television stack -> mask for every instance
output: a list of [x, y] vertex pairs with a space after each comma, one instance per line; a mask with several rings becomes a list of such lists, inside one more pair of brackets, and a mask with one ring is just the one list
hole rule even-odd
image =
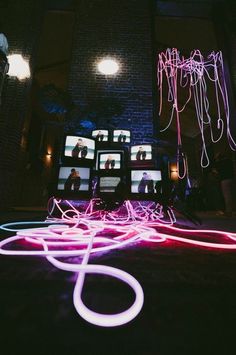
[[155, 149], [152, 144], [141, 144], [131, 145], [132, 140], [131, 131], [126, 129], [120, 129], [108, 130], [100, 128], [92, 131], [90, 136], [86, 136], [71, 134], [65, 134], [61, 155], [61, 163], [58, 170], [58, 176], [57, 185], [55, 189], [55, 196], [67, 199], [89, 199], [96, 196], [104, 200], [121, 199], [148, 200], [152, 199], [156, 189], [156, 185], [161, 181], [162, 177], [160, 169], [156, 166]]

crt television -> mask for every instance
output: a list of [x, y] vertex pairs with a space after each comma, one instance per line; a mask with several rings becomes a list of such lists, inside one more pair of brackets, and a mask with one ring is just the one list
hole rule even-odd
[[109, 193], [115, 193], [117, 186], [121, 181], [121, 177], [119, 176], [101, 176], [99, 179], [99, 189], [98, 189], [100, 194]]
[[144, 196], [148, 197], [146, 196], [156, 193], [156, 184], [162, 179], [161, 172], [160, 170], [144, 169], [139, 169], [137, 170], [131, 170], [131, 194], [135, 194], [138, 195], [143, 198]]
[[57, 192], [66, 197], [67, 196], [69, 197], [74, 196], [74, 197], [82, 195], [89, 195], [91, 191], [91, 173], [90, 168], [86, 167], [70, 166], [61, 166], [59, 169], [58, 179], [57, 186]]
[[95, 140], [93, 139], [80, 136], [72, 135], [68, 135], [65, 137], [64, 152], [64, 156], [72, 158], [76, 160], [80, 160], [80, 159], [84, 160], [86, 159], [90, 160], [94, 159], [95, 151]]
[[113, 130], [113, 142], [124, 143], [130, 143], [131, 137], [131, 135], [130, 130], [124, 130], [120, 129], [118, 130]]
[[106, 149], [108, 150], [98, 150], [97, 153], [97, 157], [96, 168], [98, 171], [101, 170], [105, 171], [118, 170], [123, 169], [124, 165], [124, 151], [122, 150], [110, 150]]
[[100, 129], [101, 130], [97, 129], [99, 130], [93, 130], [92, 132], [92, 136], [95, 140], [97, 142], [107, 142], [108, 140], [109, 134], [108, 130]]
[[152, 155], [152, 146], [148, 144], [139, 144], [141, 145], [137, 145], [131, 146], [130, 160], [133, 162], [133, 161], [137, 162], [141, 162], [148, 161], [152, 160], [153, 156]]

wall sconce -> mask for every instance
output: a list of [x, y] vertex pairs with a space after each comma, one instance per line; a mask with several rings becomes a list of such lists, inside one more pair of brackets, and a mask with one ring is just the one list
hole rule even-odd
[[26, 79], [30, 77], [30, 73], [29, 62], [24, 59], [21, 54], [13, 54], [8, 56], [9, 68], [8, 75], [12, 77], [16, 77], [20, 80], [22, 80]]
[[117, 61], [113, 59], [105, 58], [107, 59], [103, 58], [97, 65], [98, 69], [101, 74], [108, 75], [113, 75], [117, 73], [119, 69], [119, 65]]
[[179, 177], [177, 166], [177, 164], [175, 163], [170, 163], [170, 179], [173, 181], [177, 181]]
[[49, 167], [51, 166], [52, 162], [52, 154], [47, 152], [45, 156], [45, 165]]
[[50, 146], [46, 152], [45, 156], [47, 164], [48, 163], [50, 163], [52, 158], [52, 152]]
[[52, 153], [48, 151], [46, 153], [46, 157], [47, 159], [52, 158]]

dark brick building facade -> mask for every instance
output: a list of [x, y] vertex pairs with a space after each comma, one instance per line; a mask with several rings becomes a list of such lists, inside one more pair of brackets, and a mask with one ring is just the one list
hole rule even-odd
[[[89, 1], [78, 1], [76, 8], [76, 18], [69, 87], [74, 102], [80, 106], [90, 105], [92, 110], [95, 105], [105, 105], [107, 101], [122, 108], [120, 112], [112, 114], [107, 124], [118, 128], [125, 128], [132, 129], [133, 142], [151, 142], [153, 135], [153, 103], [152, 80], [153, 76], [152, 25], [151, 2], [139, 0], [103, 1], [93, 0]], [[120, 63], [120, 70], [117, 75], [109, 77], [99, 73], [96, 66], [99, 60], [105, 57], [112, 57]], [[98, 125], [105, 127], [107, 123], [101, 112], [98, 118]]]

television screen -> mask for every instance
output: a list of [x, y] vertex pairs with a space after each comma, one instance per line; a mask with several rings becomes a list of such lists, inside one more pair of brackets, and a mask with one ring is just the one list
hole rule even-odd
[[92, 133], [92, 137], [98, 142], [107, 142], [108, 140], [108, 130], [93, 130]]
[[155, 186], [158, 181], [161, 181], [161, 171], [157, 170], [131, 170], [131, 193], [142, 194], [151, 194], [155, 192]]
[[99, 170], [110, 170], [115, 169], [113, 170], [121, 169], [121, 153], [118, 153], [111, 152], [107, 153], [101, 153], [97, 156], [99, 156], [98, 166]]
[[58, 181], [57, 190], [68, 192], [72, 192], [89, 191], [90, 181], [90, 169], [85, 167], [67, 167], [63, 166], [65, 167], [60, 167]]
[[108, 176], [110, 177], [105, 176], [107, 177], [100, 177], [99, 188], [99, 192], [102, 193], [114, 193], [117, 186], [121, 180], [121, 178], [119, 177]]
[[96, 170], [105, 170], [103, 171], [116, 170], [123, 169], [124, 165], [125, 151], [120, 149], [121, 150], [115, 149], [105, 149], [103, 150], [97, 150], [96, 166]]
[[113, 142], [124, 143], [129, 143], [130, 141], [130, 131], [128, 130], [114, 130], [113, 133]]
[[64, 155], [67, 157], [71, 157], [77, 159], [94, 159], [95, 143], [96, 142], [92, 139], [79, 136], [75, 136], [69, 135], [66, 138], [65, 142]]
[[152, 146], [150, 145], [136, 145], [131, 147], [131, 161], [137, 161], [141, 162], [142, 161], [151, 160], [152, 158]]

